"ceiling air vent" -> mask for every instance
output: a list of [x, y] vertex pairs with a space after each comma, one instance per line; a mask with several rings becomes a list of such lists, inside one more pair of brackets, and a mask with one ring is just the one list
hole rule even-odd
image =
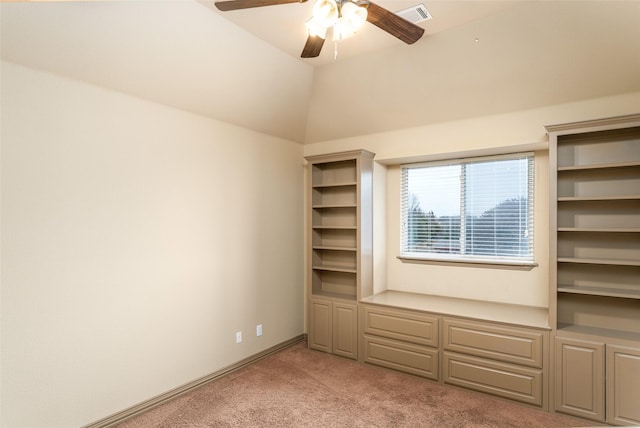
[[412, 23], [416, 24], [421, 22], [427, 20], [431, 19], [432, 17], [426, 8], [425, 4], [419, 4], [403, 10], [394, 13], [397, 15]]

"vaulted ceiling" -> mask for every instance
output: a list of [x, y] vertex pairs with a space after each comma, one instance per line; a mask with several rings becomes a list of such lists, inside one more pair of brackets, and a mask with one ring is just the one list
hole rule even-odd
[[[315, 0], [302, 0], [302, 2], [274, 6], [244, 9], [235, 11], [221, 12], [215, 7], [213, 0], [201, 0], [202, 3], [242, 28], [294, 57], [299, 57], [306, 38], [304, 22], [310, 18]], [[418, 23], [425, 31], [424, 38], [446, 30], [495, 14], [528, 0], [437, 0], [433, 1], [419, 0], [376, 0], [376, 4], [394, 13], [418, 5], [424, 5], [432, 18]], [[303, 60], [314, 67], [329, 64], [338, 59], [342, 60], [378, 50], [401, 45], [401, 41], [367, 22], [358, 32], [356, 36], [347, 39], [336, 45], [332, 43], [330, 32], [319, 57]]]
[[[306, 16], [305, 3], [263, 8], [227, 16], [212, 8], [211, 2], [190, 0], [150, 2], [88, 2], [24, 3], [2, 2], [0, 6], [2, 59], [87, 82], [293, 141], [309, 143], [424, 125], [436, 122], [532, 108], [545, 105], [640, 90], [640, 0], [603, 1], [423, 1], [435, 18], [422, 24], [427, 30], [424, 37], [414, 45], [404, 45], [371, 25], [338, 47], [338, 59], [303, 60], [298, 57], [305, 33], [293, 22], [283, 24], [294, 15]], [[394, 11], [416, 3], [401, 0], [376, 2]]]

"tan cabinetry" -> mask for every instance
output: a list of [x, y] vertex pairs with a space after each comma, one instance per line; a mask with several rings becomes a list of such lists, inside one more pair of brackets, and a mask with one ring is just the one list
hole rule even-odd
[[309, 300], [308, 323], [309, 346], [315, 349], [357, 359], [357, 300], [372, 294], [372, 180], [373, 154], [363, 150], [307, 157], [309, 165], [308, 212], [308, 274], [307, 279]]
[[543, 343], [547, 331], [542, 331], [478, 321], [467, 321], [445, 317], [443, 321], [444, 339], [444, 349], [452, 351], [470, 354], [495, 360], [538, 368], [543, 368]]
[[500, 396], [543, 408], [548, 409], [546, 389], [548, 382], [549, 340], [548, 313], [546, 309], [472, 300], [408, 293], [388, 290], [360, 301], [361, 361], [425, 377], [429, 379]]
[[577, 416], [617, 425], [640, 425], [640, 349], [583, 340], [556, 338], [556, 363], [555, 394], [556, 410]]
[[543, 361], [543, 347], [548, 332], [478, 321], [461, 320], [453, 318], [443, 318], [443, 382], [469, 388], [538, 406], [543, 406], [543, 388], [544, 382]]
[[555, 409], [564, 413], [604, 422], [605, 416], [604, 400], [605, 396], [604, 381], [604, 344], [593, 342], [556, 338], [555, 345]]
[[380, 308], [375, 306], [363, 305], [362, 310], [363, 342], [363, 360], [368, 363], [386, 367], [413, 374], [434, 380], [439, 380], [439, 354], [438, 350], [439, 342], [439, 318], [417, 312], [399, 309]]
[[322, 299], [311, 299], [310, 310], [310, 320], [308, 342], [310, 348], [339, 355], [357, 360], [357, 305], [353, 303]]
[[[550, 192], [551, 202], [550, 235], [550, 313], [553, 331], [557, 338], [555, 342], [555, 404], [556, 410], [614, 424], [639, 423], [638, 411], [632, 409], [640, 408], [637, 386], [640, 372], [635, 353], [614, 352], [619, 347], [640, 348], [640, 115], [627, 116], [579, 123], [549, 126]], [[632, 385], [628, 379], [637, 380]]]
[[555, 304], [556, 328], [559, 333], [576, 333], [640, 341], [640, 221], [640, 115], [630, 117], [549, 127], [551, 184], [551, 226], [552, 286], [551, 301]]
[[311, 299], [309, 307], [308, 344], [310, 348], [317, 350], [331, 353], [333, 349], [333, 328], [332, 301], [321, 299]]
[[607, 376], [606, 405], [607, 423], [622, 425], [640, 425], [640, 349], [629, 348], [620, 346], [608, 345], [606, 349], [606, 372]]

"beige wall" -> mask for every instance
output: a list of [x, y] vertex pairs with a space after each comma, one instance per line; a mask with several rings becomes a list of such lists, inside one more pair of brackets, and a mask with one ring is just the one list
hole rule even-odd
[[[546, 307], [548, 303], [548, 157], [545, 148], [547, 141], [545, 125], [636, 113], [640, 104], [640, 91], [628, 94], [599, 98], [498, 115], [485, 116], [345, 139], [333, 140], [305, 146], [305, 156], [358, 148], [364, 148], [377, 154], [374, 173], [377, 186], [374, 190], [374, 276], [376, 292], [389, 289]], [[525, 152], [536, 147], [535, 192], [535, 260], [539, 265], [530, 270], [449, 265], [401, 263], [397, 258], [400, 245], [399, 164], [406, 161], [433, 158], [454, 158], [474, 153], [497, 153], [516, 150], [519, 145]]]
[[[86, 84], [2, 62], [2, 174], [1, 179], [2, 277], [2, 427], [70, 427], [84, 425], [215, 371], [303, 332], [303, 162], [301, 145], [243, 129]], [[244, 332], [244, 342], [235, 345], [235, 331]], [[264, 325], [264, 336], [255, 337], [255, 325]]]

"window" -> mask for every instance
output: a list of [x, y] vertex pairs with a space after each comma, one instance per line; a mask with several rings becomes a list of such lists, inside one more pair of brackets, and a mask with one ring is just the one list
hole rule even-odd
[[402, 213], [401, 258], [478, 262], [533, 263], [533, 153], [411, 165], [402, 166]]

